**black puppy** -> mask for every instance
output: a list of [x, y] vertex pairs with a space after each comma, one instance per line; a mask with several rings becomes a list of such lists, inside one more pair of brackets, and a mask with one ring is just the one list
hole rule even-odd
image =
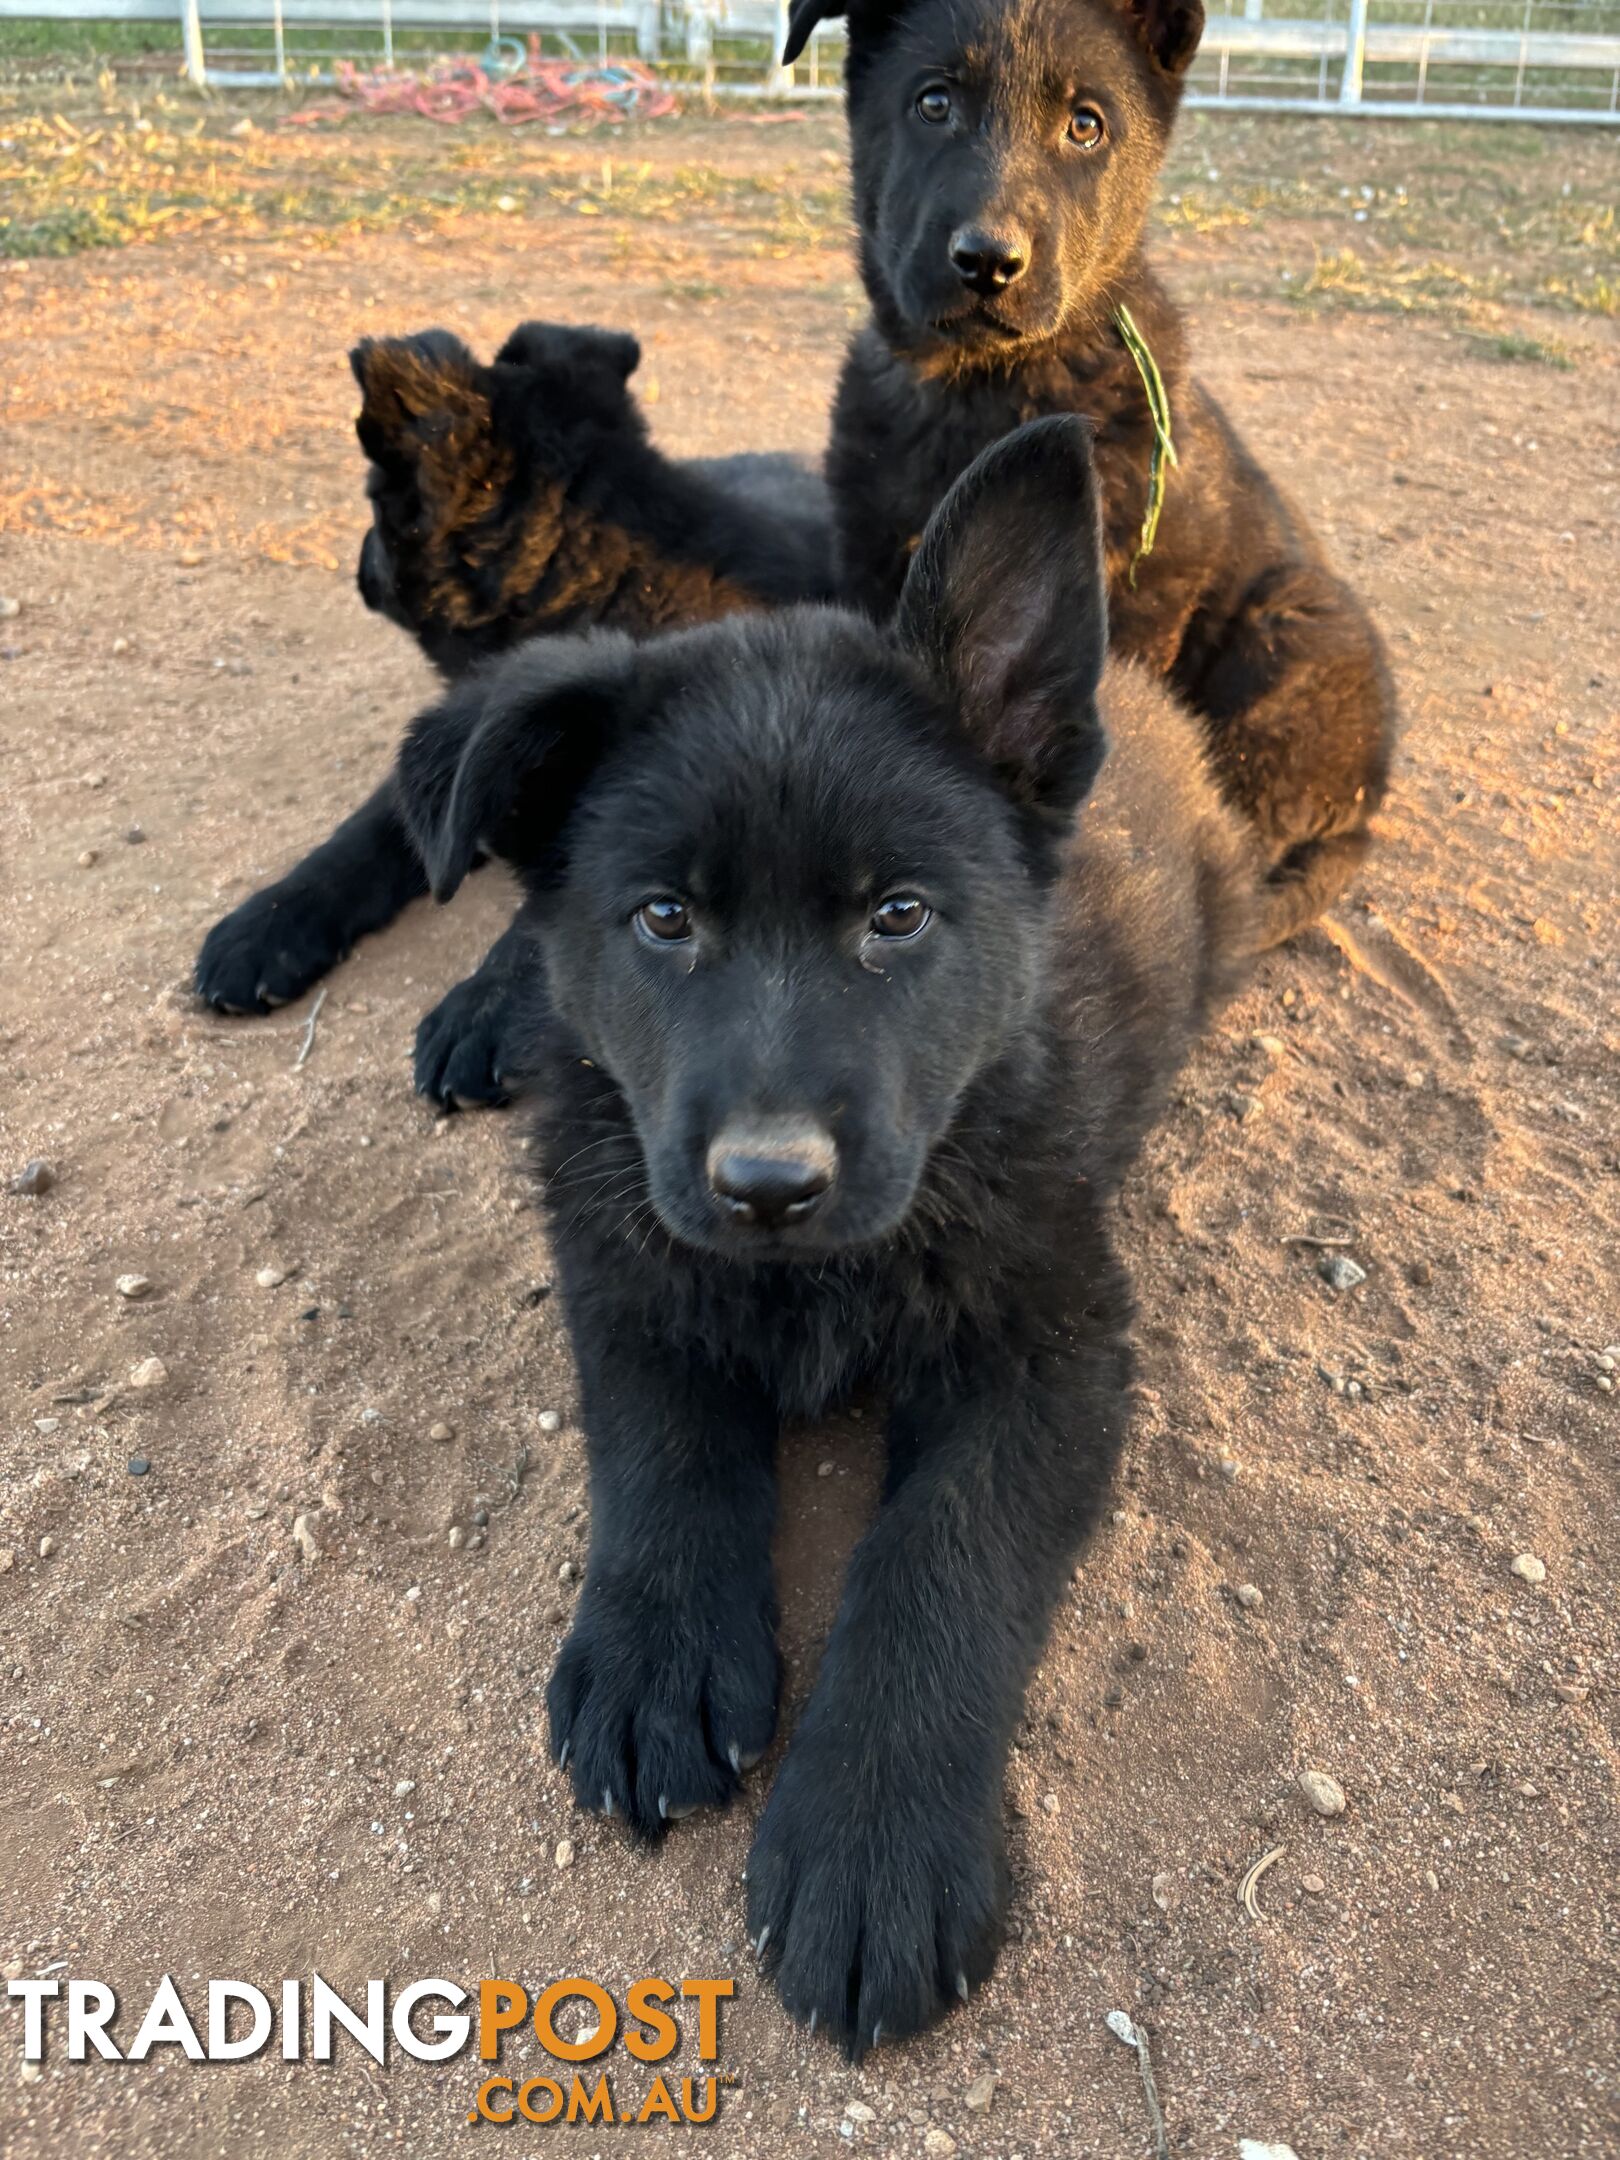
[[[842, 598], [880, 614], [895, 603], [917, 533], [950, 481], [989, 443], [1035, 414], [1078, 410], [1094, 419], [1104, 508], [1113, 650], [1146, 661], [1203, 719], [1218, 781], [1256, 826], [1266, 860], [1262, 943], [1283, 941], [1338, 896], [1369, 847], [1368, 819], [1383, 795], [1396, 714], [1380, 640], [1358, 601], [1327, 567], [1309, 527], [1253, 460], [1208, 392], [1186, 373], [1182, 320], [1145, 259], [1142, 231], [1203, 17], [1202, 0], [854, 0], [846, 72], [861, 266], [873, 317], [851, 344], [836, 399], [827, 471], [835, 503]], [[1128, 340], [1133, 326], [1157, 364], [1168, 398], [1177, 455], [1150, 554], [1144, 555], [1155, 434], [1148, 396]], [[786, 56], [795, 56], [818, 20], [845, 13], [844, 0], [795, 0]]]
[[773, 1736], [779, 1691], [771, 1549], [778, 1428], [876, 1383], [890, 1398], [883, 1505], [856, 1555], [817, 1683], [761, 1820], [747, 1868], [749, 1930], [789, 2009], [861, 2048], [928, 2023], [990, 1971], [1004, 1920], [1002, 1772], [1025, 1683], [1123, 1440], [1129, 1292], [1110, 1245], [1106, 1206], [1179, 1062], [1253, 945], [1254, 843], [1209, 778], [1196, 727], [1143, 671], [1104, 663], [1105, 615], [1096, 490], [1082, 422], [1037, 422], [992, 448], [953, 489], [921, 540], [892, 633], [831, 609], [742, 618], [639, 645], [614, 635], [539, 643], [497, 664], [417, 722], [401, 754], [401, 798], [442, 898], [487, 846], [516, 865], [528, 891], [519, 930], [532, 1002], [546, 1204], [580, 1375], [591, 1472], [592, 1540], [584, 1591], [548, 1693], [553, 1744], [580, 1801], [651, 1835], [700, 1804], [724, 1802]]
[[[526, 324], [485, 367], [448, 333], [362, 343], [350, 357], [363, 399], [357, 430], [369, 460], [374, 520], [361, 554], [358, 585], [368, 605], [410, 628], [439, 670], [452, 679], [524, 635], [606, 622], [637, 634], [832, 592], [830, 513], [823, 481], [791, 457], [751, 456], [677, 463], [654, 451], [626, 387], [640, 350], [628, 335]], [[221, 1012], [261, 1012], [297, 997], [369, 933], [381, 928], [426, 888], [388, 782], [286, 876], [237, 907], [208, 933], [195, 968], [196, 989]], [[418, 1031], [417, 1086], [439, 1100], [487, 1100], [502, 1093], [503, 939], [480, 972], [448, 996]]]

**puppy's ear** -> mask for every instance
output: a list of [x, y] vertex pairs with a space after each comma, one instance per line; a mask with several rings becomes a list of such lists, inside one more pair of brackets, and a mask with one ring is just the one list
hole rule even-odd
[[404, 338], [364, 339], [350, 353], [350, 364], [362, 394], [362, 407], [356, 423], [361, 446], [370, 460], [384, 468], [415, 467], [427, 447], [451, 435], [466, 439], [488, 429], [489, 406], [480, 366], [465, 344], [446, 331], [433, 330]]
[[789, 66], [801, 56], [819, 22], [838, 18], [846, 13], [847, 0], [794, 0], [789, 15], [787, 32], [781, 57], [781, 66]]
[[1203, 0], [1129, 0], [1129, 11], [1141, 39], [1153, 59], [1167, 74], [1180, 75], [1186, 71], [1197, 51], [1206, 20]]
[[482, 852], [497, 855], [521, 871], [538, 865], [554, 843], [583, 784], [620, 732], [629, 706], [634, 646], [624, 635], [601, 633], [586, 637], [537, 640], [461, 684], [413, 723], [399, 752], [395, 782], [400, 811], [424, 864], [434, 898], [449, 900]]
[[1095, 700], [1107, 646], [1106, 597], [1098, 493], [1091, 455], [1092, 428], [1078, 416], [1064, 415], [1031, 422], [990, 447], [955, 484], [931, 518], [908, 573], [895, 622], [899, 639], [949, 688], [970, 738], [994, 764], [1014, 798], [1059, 814], [1073, 810], [1093, 782], [1106, 748]]
[[497, 363], [545, 369], [561, 365], [596, 368], [621, 384], [627, 383], [641, 361], [641, 348], [636, 338], [628, 333], [602, 330], [591, 326], [560, 325], [537, 321], [524, 323], [513, 332], [497, 354]]

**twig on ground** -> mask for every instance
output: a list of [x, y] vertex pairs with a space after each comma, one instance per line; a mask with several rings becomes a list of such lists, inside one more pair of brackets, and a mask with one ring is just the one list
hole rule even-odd
[[294, 1061], [294, 1071], [302, 1068], [310, 1054], [320, 1013], [327, 996], [327, 987], [323, 986], [317, 994], [308, 1015], [300, 1047]]
[[1171, 2160], [1170, 2151], [1164, 2118], [1157, 2093], [1146, 2034], [1122, 2010], [1107, 2013], [1106, 2022], [1109, 2029], [1119, 2039], [1136, 2050], [1139, 2069], [1153, 2131], [1155, 2160]]
[[1355, 1233], [1347, 1227], [1342, 1230], [1327, 1234], [1298, 1233], [1286, 1235], [1279, 1241], [1286, 1245], [1299, 1245], [1323, 1249], [1353, 1245], [1355, 1241]]
[[1263, 1918], [1256, 1895], [1258, 1885], [1264, 1876], [1288, 1849], [1285, 1845], [1278, 1845], [1261, 1856], [1249, 1869], [1242, 1879], [1238, 1892], [1240, 1900], [1249, 1916], [1257, 1921]]

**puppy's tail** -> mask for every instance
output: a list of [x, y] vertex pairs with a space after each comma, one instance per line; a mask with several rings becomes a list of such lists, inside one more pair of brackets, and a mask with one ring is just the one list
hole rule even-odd
[[1264, 953], [1285, 943], [1317, 919], [1347, 889], [1369, 851], [1372, 837], [1365, 825], [1299, 844], [1276, 866], [1262, 889], [1255, 951]]

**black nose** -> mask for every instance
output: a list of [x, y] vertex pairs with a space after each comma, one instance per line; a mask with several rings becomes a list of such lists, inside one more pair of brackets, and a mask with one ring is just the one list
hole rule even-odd
[[374, 527], [364, 535], [359, 559], [357, 581], [362, 600], [367, 608], [376, 612], [384, 612], [392, 590], [392, 577], [386, 549]]
[[949, 249], [951, 261], [965, 287], [986, 297], [999, 293], [1023, 275], [1028, 265], [1028, 243], [1019, 235], [966, 226], [953, 234]]
[[829, 1133], [809, 1119], [788, 1118], [727, 1124], [708, 1150], [707, 1171], [711, 1188], [734, 1223], [763, 1229], [776, 1228], [805, 1219], [818, 1205], [837, 1175], [837, 1149]]

